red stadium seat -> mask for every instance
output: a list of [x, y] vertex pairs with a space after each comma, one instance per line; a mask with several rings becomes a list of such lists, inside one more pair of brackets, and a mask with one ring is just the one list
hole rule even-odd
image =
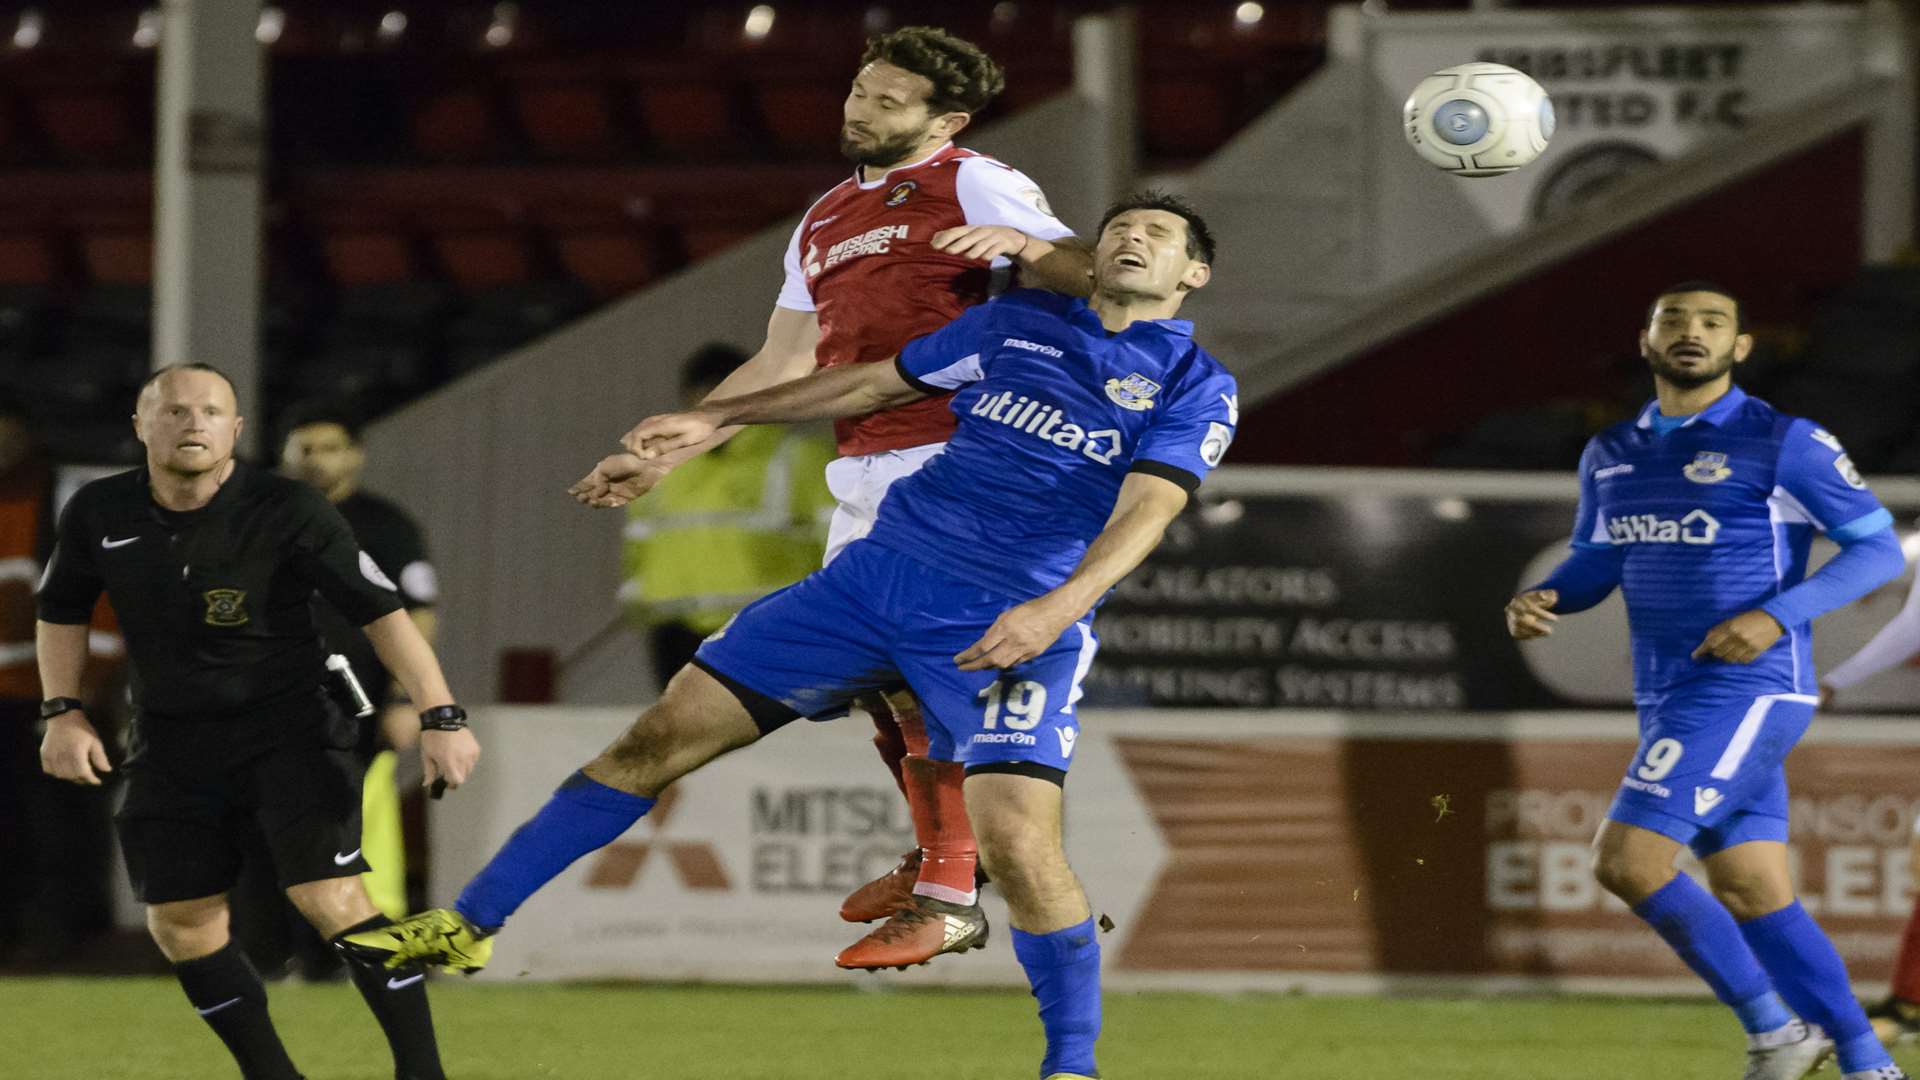
[[95, 283], [122, 285], [149, 283], [152, 278], [153, 242], [150, 230], [142, 228], [137, 230], [119, 230], [91, 232], [83, 237], [81, 244], [84, 261], [90, 276]]
[[112, 89], [75, 88], [41, 90], [32, 99], [33, 112], [58, 153], [66, 160], [85, 163], [132, 157], [138, 155], [138, 145], [126, 101]]
[[413, 113], [411, 126], [413, 146], [424, 158], [443, 160], [468, 160], [498, 155], [503, 151], [503, 140], [488, 95], [478, 88], [459, 87], [441, 91], [420, 102]]
[[336, 284], [344, 286], [384, 284], [409, 280], [417, 275], [412, 251], [407, 237], [396, 230], [373, 227], [348, 227], [327, 232], [322, 245], [329, 274]]
[[848, 92], [849, 72], [825, 71], [815, 67], [806, 69], [789, 69], [751, 76], [754, 100], [767, 136], [775, 146], [785, 151], [824, 156], [834, 153], [842, 126], [844, 102]]
[[0, 285], [44, 285], [52, 281], [55, 275], [55, 260], [50, 239], [45, 233], [37, 231], [0, 233]]
[[430, 238], [436, 255], [448, 278], [464, 291], [525, 282], [531, 277], [532, 261], [526, 238], [517, 228], [509, 227], [436, 229]]
[[697, 152], [740, 147], [745, 141], [735, 122], [732, 85], [722, 76], [717, 76], [709, 65], [678, 65], [654, 64], [637, 68], [631, 73], [630, 91], [635, 110], [652, 141], [663, 150]]
[[565, 228], [554, 231], [554, 241], [560, 259], [569, 274], [586, 285], [600, 298], [611, 298], [645, 286], [660, 276], [663, 268], [650, 237], [635, 229], [616, 227], [605, 228]]
[[513, 85], [513, 105], [519, 123], [537, 152], [551, 158], [590, 160], [614, 156], [626, 141], [613, 118], [610, 96], [611, 77], [603, 71], [604, 65], [587, 58], [579, 61], [527, 63], [510, 67], [506, 73]]
[[1234, 92], [1217, 74], [1210, 78], [1198, 71], [1160, 73], [1158, 78], [1144, 80], [1139, 92], [1139, 120], [1146, 154], [1159, 157], [1198, 158], [1219, 149], [1238, 127]]

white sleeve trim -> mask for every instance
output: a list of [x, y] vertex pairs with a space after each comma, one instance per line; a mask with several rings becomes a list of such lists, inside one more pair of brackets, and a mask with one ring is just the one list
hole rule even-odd
[[800, 253], [801, 236], [806, 226], [806, 220], [805, 215], [796, 227], [788, 245], [783, 261], [785, 276], [776, 301], [777, 306], [811, 313], [816, 310], [801, 262]]
[[920, 382], [943, 389], [952, 390], [980, 380], [984, 377], [980, 353], [974, 353], [942, 368], [917, 377]]
[[959, 163], [956, 179], [956, 194], [968, 225], [1008, 225], [1031, 236], [1050, 241], [1073, 235], [1073, 231], [1055, 217], [1038, 184], [1019, 171], [989, 158], [968, 156]]

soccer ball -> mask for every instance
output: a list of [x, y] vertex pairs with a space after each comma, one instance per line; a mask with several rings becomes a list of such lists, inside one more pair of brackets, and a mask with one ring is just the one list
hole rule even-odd
[[1554, 132], [1555, 118], [1551, 101], [1544, 89], [1526, 74], [1508, 66], [1487, 62], [1472, 62], [1443, 69], [1422, 80], [1406, 101], [1403, 111], [1405, 139], [1423, 159], [1443, 170], [1461, 177], [1503, 176], [1533, 161], [1546, 147]]

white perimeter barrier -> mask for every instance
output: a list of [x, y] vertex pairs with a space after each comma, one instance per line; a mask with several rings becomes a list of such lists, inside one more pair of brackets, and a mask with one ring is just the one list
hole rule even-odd
[[[1088, 711], [1068, 785], [1068, 851], [1095, 905], [1117, 924], [1102, 940], [1109, 985], [1121, 988], [1382, 990], [1427, 985], [1673, 993], [1703, 990], [1657, 938], [1592, 882], [1585, 853], [1635, 745], [1629, 713], [1401, 714], [1160, 711]], [[837, 971], [830, 958], [863, 932], [835, 914], [845, 892], [888, 868], [911, 843], [905, 807], [869, 744], [870, 729], [859, 717], [822, 724], [797, 723], [682, 780], [657, 809], [614, 844], [584, 858], [535, 896], [507, 926], [485, 978], [829, 982], [876, 978]], [[1920, 733], [1901, 721], [1821, 719], [1790, 760], [1796, 861], [1803, 896], [1838, 943], [1858, 981], [1884, 980], [1911, 898], [1906, 846], [1920, 798]], [[487, 754], [472, 784], [431, 807], [432, 895], [443, 905], [572, 770], [591, 758], [632, 719], [633, 710], [544, 706], [486, 708], [473, 720]], [[1008, 944], [1006, 907], [987, 889], [994, 936], [988, 950], [878, 979], [921, 985], [1024, 985]]]

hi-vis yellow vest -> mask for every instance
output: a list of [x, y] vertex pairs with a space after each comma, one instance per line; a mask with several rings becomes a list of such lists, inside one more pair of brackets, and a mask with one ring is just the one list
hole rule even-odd
[[628, 505], [620, 598], [634, 623], [642, 628], [668, 622], [680, 622], [699, 632], [711, 633], [746, 604], [819, 568], [823, 554], [826, 525], [836, 504], [824, 480], [824, 468], [836, 455], [831, 441], [776, 426], [749, 427], [726, 443], [679, 466], [645, 496]]

